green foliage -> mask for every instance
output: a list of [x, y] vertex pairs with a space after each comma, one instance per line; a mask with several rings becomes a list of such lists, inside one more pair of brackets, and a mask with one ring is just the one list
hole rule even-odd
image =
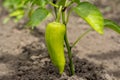
[[[36, 26], [46, 18], [50, 12], [47, 10], [46, 6], [49, 4], [57, 9], [54, 11], [57, 12], [59, 8], [59, 6], [62, 6], [64, 9], [64, 5], [66, 7], [65, 9], [67, 8], [72, 5], [73, 6], [73, 9], [72, 10], [88, 23], [94, 30], [101, 34], [105, 33], [104, 32], [104, 25], [108, 27], [109, 25], [109, 28], [118, 32], [119, 32], [119, 28], [117, 24], [115, 23], [114, 22], [114, 26], [112, 21], [106, 20], [104, 22], [104, 19], [102, 15], [102, 14], [97, 7], [92, 4], [88, 2], [80, 2], [80, 0], [5, 0], [3, 4], [8, 10], [10, 14], [9, 14], [7, 18], [5, 18], [4, 23], [5, 23], [9, 20], [10, 20], [11, 17], [14, 18], [14, 21], [17, 22], [24, 17], [24, 16], [27, 12], [29, 19], [28, 26], [31, 26], [32, 28]], [[74, 4], [74, 6], [71, 4], [76, 3], [77, 5], [75, 6]], [[56, 2], [56, 3], [55, 5], [52, 1]], [[37, 9], [33, 7], [38, 7]], [[29, 7], [31, 8], [28, 8]]]
[[30, 21], [28, 23], [29, 26], [33, 26], [31, 27], [33, 28], [46, 18], [49, 13], [49, 11], [47, 9], [43, 8], [39, 8], [35, 10], [30, 17]]
[[98, 32], [98, 33], [103, 34], [104, 20], [102, 15], [100, 11], [98, 11], [100, 10], [96, 8], [93, 4], [86, 2], [80, 2], [82, 3], [78, 4], [78, 6], [77, 6], [74, 8], [73, 8], [76, 13], [82, 18], [89, 23], [92, 28]]
[[48, 2], [48, 0], [33, 0], [33, 6], [35, 4], [39, 6], [39, 7], [43, 7], [44, 8]]
[[111, 20], [105, 19], [104, 20], [104, 26], [113, 30], [119, 33], [120, 35], [120, 26], [115, 22]]
[[73, 0], [73, 2], [77, 2], [75, 3], [80, 4], [80, 0]]
[[18, 22], [21, 18], [22, 20], [23, 15], [24, 17], [25, 10], [24, 12], [25, 6], [25, 4], [27, 0], [5, 0], [3, 4], [3, 6], [7, 8], [10, 14], [9, 14], [7, 18], [5, 18], [4, 23], [5, 23], [9, 20], [11, 19], [9, 18], [15, 17], [14, 20], [16, 22]]
[[10, 8], [7, 10], [11, 10], [23, 7], [22, 2], [21, 4], [21, 0], [5, 0], [3, 5], [8, 8]]
[[59, 0], [58, 3], [58, 5], [66, 6], [65, 5], [66, 0]]

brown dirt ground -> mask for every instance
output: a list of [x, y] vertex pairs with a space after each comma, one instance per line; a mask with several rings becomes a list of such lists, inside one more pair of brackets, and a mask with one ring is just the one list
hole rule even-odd
[[[104, 35], [100, 35], [94, 31], [92, 32], [91, 32], [78, 43], [73, 50], [73, 57], [75, 65], [75, 69], [76, 75], [69, 77], [69, 72], [68, 64], [66, 64], [65, 72], [61, 75], [58, 74], [58, 70], [52, 65], [48, 55], [44, 40], [45, 25], [52, 20], [50, 19], [45, 22], [44, 22], [37, 28], [32, 31], [25, 29], [23, 29], [23, 27], [25, 20], [21, 20], [18, 24], [16, 24], [11, 21], [6, 24], [2, 24], [3, 19], [7, 16], [6, 10], [5, 12], [1, 6], [0, 8], [0, 80], [120, 80], [120, 35], [113, 31], [109, 29], [105, 29], [105, 33]], [[101, 0], [99, 1], [95, 1], [95, 3], [101, 10], [105, 18], [109, 18], [119, 23], [120, 25], [120, 1], [118, 0], [107, 0]], [[89, 28], [89, 27], [86, 23], [73, 13], [70, 19], [68, 26], [68, 34], [69, 40], [71, 44], [79, 35]]]

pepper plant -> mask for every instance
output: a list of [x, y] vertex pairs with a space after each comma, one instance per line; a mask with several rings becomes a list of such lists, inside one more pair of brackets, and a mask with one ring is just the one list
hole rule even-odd
[[[65, 43], [68, 53], [68, 54], [70, 74], [73, 75], [75, 74], [74, 66], [72, 58], [72, 49], [80, 40], [82, 38], [91, 31], [93, 31], [93, 30], [100, 34], [104, 34], [104, 29], [107, 28], [111, 29], [114, 31], [115, 31], [120, 34], [120, 26], [116, 23], [113, 21], [108, 19], [104, 19], [103, 15], [102, 14], [98, 8], [93, 4], [89, 2], [77, 0], [5, 0], [4, 2], [4, 6], [9, 9], [10, 14], [8, 15], [9, 17], [5, 19], [5, 22], [9, 20], [10, 18], [14, 17], [16, 22], [17, 21], [19, 20], [26, 14], [27, 14], [29, 18], [29, 20], [27, 24], [27, 26], [31, 26], [32, 29], [39, 24], [46, 18], [47, 18], [49, 14], [52, 14], [54, 18], [54, 21], [49, 23], [48, 24], [46, 28], [45, 34], [45, 38], [46, 44], [50, 58], [52, 62], [59, 70], [59, 71], [61, 75], [64, 71], [64, 69], [66, 62], [66, 60], [64, 54], [64, 46], [63, 46]], [[90, 26], [90, 28], [78, 37], [72, 45], [70, 45], [67, 35], [67, 23], [68, 25], [70, 15], [72, 12], [76, 13], [79, 17], [86, 21]], [[52, 7], [50, 8], [47, 7]]]

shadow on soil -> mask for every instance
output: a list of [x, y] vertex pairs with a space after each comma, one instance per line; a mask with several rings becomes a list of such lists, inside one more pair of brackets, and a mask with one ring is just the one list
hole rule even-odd
[[120, 70], [115, 71], [109, 72], [113, 74], [113, 76], [118, 77], [116, 78], [120, 79]]
[[40, 38], [41, 36], [44, 37], [44, 32], [38, 29], [39, 28], [34, 28], [34, 30], [30, 33], [34, 36]]
[[99, 60], [110, 60], [116, 58], [120, 58], [120, 50], [116, 51], [111, 51], [106, 53], [96, 54], [90, 55], [92, 54], [88, 55], [88, 57], [93, 58]]
[[[41, 29], [40, 31], [36, 26], [34, 29], [27, 28], [29, 30], [30, 30], [31, 35], [32, 35], [39, 38], [43, 38], [44, 37], [44, 33]], [[24, 25], [25, 26], [27, 23], [27, 22], [23, 20], [23, 21], [15, 25], [15, 29], [22, 30], [26, 29], [25, 28], [25, 27], [22, 26]]]
[[[87, 56], [90, 58], [94, 58], [96, 60], [113, 60], [118, 58], [119, 61], [120, 57], [120, 50], [116, 51], [110, 51], [106, 53], [96, 54], [91, 55], [93, 54]], [[112, 75], [118, 78], [120, 78], [120, 71], [119, 70], [117, 71], [109, 71], [110, 74], [114, 74]]]
[[[63, 74], [64, 75], [59, 75], [59, 74], [58, 70], [54, 67], [49, 58], [45, 44], [44, 39], [44, 33], [38, 29], [36, 28], [31, 32], [31, 36], [32, 35], [39, 38], [39, 41], [35, 41], [30, 44], [26, 45], [27, 46], [22, 47], [22, 52], [18, 55], [16, 56], [12, 55], [11, 56], [9, 52], [4, 53], [1, 55], [0, 56], [0, 63], [8, 64], [7, 65], [7, 67], [11, 70], [13, 70], [13, 72], [10, 72], [10, 73], [3, 76], [0, 76], [0, 80], [69, 80], [82, 80], [81, 78], [83, 78], [83, 80], [109, 80], [105, 77], [106, 72], [102, 65], [98, 65], [94, 63], [89, 61], [86, 59], [81, 59], [74, 55], [73, 58], [75, 66], [75, 73], [77, 74], [71, 77], [70, 77], [68, 64], [66, 64], [65, 71]], [[18, 29], [18, 30], [22, 30], [22, 29], [21, 25]], [[74, 51], [74, 53], [77, 53], [77, 51]], [[66, 55], [67, 57], [67, 54]]]
[[32, 43], [22, 48], [23, 50], [21, 54], [17, 56], [10, 55], [6, 53], [2, 54], [0, 58], [0, 63], [8, 64], [9, 69], [13, 70], [14, 72], [9, 74], [13, 74], [12, 75], [8, 75], [2, 76], [1, 75], [0, 80], [69, 80], [82, 80], [81, 78], [83, 78], [83, 80], [109, 80], [105, 77], [106, 72], [102, 66], [103, 65], [97, 65], [91, 62], [86, 59], [81, 59], [76, 56], [73, 56], [75, 67], [75, 73], [77, 74], [71, 77], [69, 75], [69, 69], [68, 64], [66, 65], [65, 72], [64, 71], [63, 75], [59, 75], [59, 73], [58, 71], [52, 64], [47, 53], [47, 50], [45, 46], [44, 41], [43, 39], [39, 39], [41, 40]]

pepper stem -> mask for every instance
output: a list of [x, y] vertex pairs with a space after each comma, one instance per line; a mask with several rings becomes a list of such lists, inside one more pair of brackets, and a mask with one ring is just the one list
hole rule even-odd
[[57, 16], [56, 22], [60, 22], [60, 19], [62, 10], [62, 6], [60, 6], [58, 11]]

